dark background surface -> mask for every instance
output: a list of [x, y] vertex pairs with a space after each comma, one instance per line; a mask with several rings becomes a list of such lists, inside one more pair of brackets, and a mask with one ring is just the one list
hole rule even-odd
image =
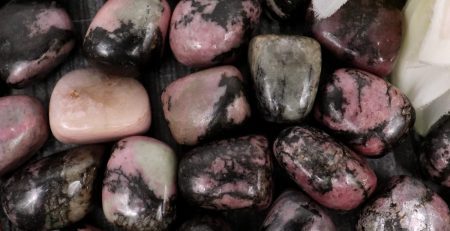
[[[59, 0], [69, 13], [77, 30], [77, 46], [68, 59], [45, 79], [29, 87], [17, 90], [8, 89], [0, 83], [0, 95], [15, 94], [23, 94], [35, 96], [41, 100], [47, 108], [52, 90], [59, 78], [69, 71], [79, 68], [88, 67], [89, 64], [83, 56], [80, 48], [83, 37], [95, 13], [103, 4], [104, 0]], [[163, 117], [160, 96], [163, 89], [174, 80], [196, 71], [183, 66], [175, 61], [166, 40], [166, 47], [164, 56], [160, 63], [149, 63], [147, 70], [141, 75], [140, 79], [148, 91], [151, 99], [152, 115], [152, 122], [151, 129], [147, 135], [163, 141], [172, 146], [180, 158], [190, 148], [177, 145], [174, 141]], [[404, 174], [422, 178], [417, 155], [417, 149], [419, 145], [419, 138], [414, 134], [409, 134], [398, 146], [381, 158], [377, 159], [369, 159], [369, 163], [377, 173], [379, 184], [378, 191], [390, 176]], [[178, 218], [173, 227], [174, 230], [185, 220], [199, 214], [213, 214], [224, 218], [231, 224], [234, 230], [258, 230], [267, 211], [243, 210], [239, 211], [217, 212], [204, 210], [190, 206], [182, 201], [181, 195], [179, 194], [177, 206], [178, 212]], [[253, 118], [246, 126], [233, 134], [223, 134], [222, 137], [227, 137], [248, 134], [264, 134], [272, 141], [281, 129], [287, 127], [264, 122], [259, 116], [257, 112], [247, 64], [246, 52], [244, 52], [234, 64], [241, 70], [246, 80], [248, 96], [253, 108]], [[265, 34], [272, 33], [281, 34], [304, 35], [309, 36], [306, 24], [300, 17], [289, 22], [280, 22], [272, 20], [263, 13], [261, 25], [254, 34]], [[101, 190], [96, 190], [94, 207], [84, 220], [64, 230], [73, 230], [77, 227], [84, 224], [90, 224], [105, 230], [119, 230], [105, 222], [101, 208]], [[346, 213], [328, 210], [339, 230], [354, 230], [360, 208]], [[275, 165], [274, 177], [275, 183], [275, 192], [274, 199], [286, 188], [299, 189], [279, 167], [274, 161]], [[31, 161], [63, 151], [73, 147], [73, 145], [66, 145], [58, 142], [52, 137]], [[323, 60], [322, 80], [328, 77], [330, 72], [339, 67], [344, 66], [324, 51]], [[448, 202], [450, 201], [450, 194], [448, 190], [426, 182], [433, 188]], [[0, 219], [3, 230], [17, 230], [10, 224], [1, 210]], [[174, 0], [168, 0], [173, 9], [178, 1]], [[305, 123], [315, 124], [309, 117]], [[101, 179], [98, 179], [98, 188], [101, 188]], [[105, 165], [110, 152], [105, 155]]]

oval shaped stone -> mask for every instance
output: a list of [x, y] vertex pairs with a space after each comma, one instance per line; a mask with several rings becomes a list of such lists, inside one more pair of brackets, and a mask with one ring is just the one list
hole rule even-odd
[[83, 47], [85, 55], [96, 64], [105, 68], [105, 70], [110, 70], [122, 73], [135, 74], [141, 69], [145, 67], [151, 61], [157, 61], [162, 54], [171, 14], [170, 7], [166, 0], [108, 0], [102, 7], [93, 19], [85, 37]]
[[375, 174], [365, 161], [347, 147], [335, 141], [327, 134], [317, 129], [310, 127], [292, 127], [284, 130], [280, 133], [274, 144], [274, 154], [279, 163], [299, 186], [317, 202], [326, 207], [338, 210], [350, 210], [356, 208], [370, 196], [376, 188], [377, 178]]
[[173, 13], [171, 21], [170, 38], [170, 46], [177, 60], [182, 64], [193, 67], [203, 67], [210, 66], [221, 63], [227, 63], [235, 59], [240, 47], [249, 39], [253, 29], [259, 24], [261, 8], [258, 0], [212, 0], [208, 1], [200, 0], [185, 0], [178, 3]]
[[261, 230], [268, 231], [295, 231], [293, 230], [312, 231], [321, 230], [332, 231], [336, 230], [335, 225], [327, 214], [323, 210], [323, 209], [306, 196], [300, 192], [292, 190], [287, 190], [279, 196], [277, 200], [273, 204], [264, 222]]
[[295, 122], [299, 122], [307, 116], [312, 109], [319, 83], [321, 68], [321, 54], [320, 45], [313, 39], [306, 37], [298, 36], [276, 35], [261, 35], [253, 38], [249, 47], [249, 63], [260, 110], [267, 121], [282, 123], [286, 122], [290, 123]]
[[87, 146], [76, 148], [60, 154], [50, 156], [28, 165], [23, 168], [10, 177], [3, 186], [2, 196], [1, 200], [3, 208], [9, 220], [21, 229], [32, 230], [48, 230], [61, 228], [81, 220], [88, 212], [92, 204], [92, 195], [94, 187], [94, 183], [104, 150], [102, 146], [97, 145], [95, 146]]
[[232, 209], [253, 208], [263, 209], [270, 205], [272, 194], [272, 164], [268, 147], [268, 140], [262, 136], [244, 136], [246, 137], [235, 138], [213, 142], [196, 148], [186, 154], [180, 163], [178, 173], [179, 186], [184, 198], [192, 203], [204, 208], [220, 210]]
[[442, 198], [418, 180], [407, 176], [398, 176], [391, 179], [386, 190], [371, 203], [365, 207], [361, 213], [356, 229], [360, 231], [395, 230], [448, 230], [450, 222], [450, 214], [448, 206]]
[[177, 230], [180, 231], [232, 231], [232, 229], [229, 224], [222, 219], [218, 218], [219, 217], [203, 216], [199, 216], [201, 217], [196, 217], [183, 223], [179, 229]]
[[113, 223], [124, 230], [166, 230], [175, 218], [176, 176], [176, 170], [177, 164], [176, 155], [170, 147], [159, 141], [151, 138], [140, 136], [134, 136], [119, 141], [115, 146], [112, 155], [108, 162], [103, 185], [102, 197], [103, 211], [108, 221]]
[[163, 105], [164, 115], [173, 136], [178, 143], [188, 145], [194, 145], [200, 142], [211, 138], [221, 133], [235, 129], [249, 118], [251, 114], [251, 110], [246, 98], [242, 81], [242, 76], [239, 70], [232, 66], [223, 66], [198, 72], [179, 79], [170, 84], [165, 90], [161, 97]]
[[65, 10], [57, 5], [55, 1], [37, 1], [23, 2], [15, 1], [9, 3], [0, 9], [0, 77], [10, 85], [17, 87], [22, 87], [28, 84], [37, 77], [43, 77], [63, 61], [73, 48], [75, 44], [74, 35], [74, 29], [71, 21]]
[[411, 130], [415, 120], [415, 111], [407, 97], [397, 88], [386, 81], [376, 76], [366, 72], [354, 69], [340, 69], [335, 71], [332, 77], [328, 79], [321, 91], [315, 107], [315, 118], [349, 146], [359, 153], [364, 155], [373, 156], [379, 155], [391, 148], [406, 134]]
[[95, 69], [79, 69], [71, 72], [62, 77], [56, 85], [52, 93], [50, 101], [49, 112], [50, 126], [53, 134], [60, 141], [66, 143], [76, 143], [80, 144], [91, 143], [97, 143], [115, 140], [128, 136], [143, 133], [149, 129], [151, 121], [150, 101], [147, 93], [144, 87], [136, 80], [132, 78], [124, 78], [120, 76], [110, 75]]
[[48, 120], [47, 119], [46, 111], [40, 101], [34, 98], [27, 96], [7, 96], [0, 98], [0, 175], [14, 169], [28, 159], [43, 146], [47, 139], [49, 134]]

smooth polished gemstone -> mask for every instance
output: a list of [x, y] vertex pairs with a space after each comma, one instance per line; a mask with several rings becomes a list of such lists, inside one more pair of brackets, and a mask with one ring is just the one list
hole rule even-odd
[[205, 216], [199, 216], [201, 217], [196, 217], [187, 221], [182, 224], [178, 231], [232, 231], [232, 229], [228, 223], [222, 219], [218, 218], [219, 217]]
[[49, 135], [49, 129], [46, 111], [39, 100], [28, 96], [7, 96], [5, 97], [0, 97], [0, 176], [13, 169], [28, 159], [43, 146]]
[[49, 116], [51, 129], [55, 137], [60, 141], [66, 143], [76, 143], [80, 144], [105, 142], [119, 139], [128, 136], [143, 133], [149, 129], [151, 121], [150, 101], [147, 93], [144, 87], [136, 79], [119, 76], [110, 75], [95, 69], [79, 69], [71, 72], [62, 77], [56, 85], [51, 96], [49, 110]]
[[198, 72], [179, 79], [172, 83], [166, 88], [161, 97], [163, 105], [164, 115], [173, 136], [179, 144], [194, 145], [200, 142], [211, 138], [227, 131], [234, 130], [245, 122], [251, 116], [250, 107], [244, 93], [243, 79], [239, 70], [232, 66], [223, 66]]
[[175, 218], [176, 176], [177, 160], [174, 151], [167, 145], [157, 140], [151, 138], [140, 136], [134, 136], [119, 141], [115, 146], [110, 159], [108, 162], [103, 185], [102, 197], [103, 211], [108, 221], [125, 230], [141, 231], [162, 230], [166, 230]]
[[54, 68], [63, 61], [75, 45], [73, 25], [68, 15], [64, 9], [60, 7], [53, 1], [12, 1], [0, 9], [0, 77], [10, 85], [17, 87], [23, 87], [38, 77], [43, 77]]
[[321, 68], [321, 52], [320, 45], [313, 39], [306, 37], [298, 36], [276, 35], [261, 35], [253, 38], [250, 43], [249, 54], [249, 62], [260, 110], [266, 120], [273, 122], [284, 123], [299, 122], [306, 117], [311, 110], [315, 99], [319, 83]]
[[89, 211], [92, 205], [94, 183], [104, 150], [102, 146], [97, 145], [93, 146], [84, 146], [62, 153], [50, 156], [28, 165], [12, 175], [3, 186], [1, 202], [4, 210], [9, 220], [21, 229], [30, 230], [48, 230], [61, 228], [81, 220]]

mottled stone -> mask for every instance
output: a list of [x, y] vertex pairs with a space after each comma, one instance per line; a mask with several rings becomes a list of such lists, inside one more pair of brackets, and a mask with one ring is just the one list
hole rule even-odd
[[222, 219], [216, 217], [206, 216], [202, 216], [200, 217], [196, 217], [183, 223], [179, 229], [177, 230], [180, 231], [232, 231], [232, 229], [229, 224]]
[[271, 13], [270, 16], [275, 16], [275, 18], [283, 20], [293, 18], [300, 14], [301, 9], [306, 7], [306, 0], [264, 0], [265, 4]]
[[320, 45], [313, 39], [307, 37], [297, 36], [275, 35], [260, 35], [252, 39], [249, 50], [249, 62], [260, 110], [266, 120], [273, 122], [298, 122], [305, 118], [312, 109], [315, 97], [317, 92], [321, 70], [321, 54]]
[[121, 76], [110, 75], [94, 69], [79, 69], [71, 72], [62, 77], [56, 85], [52, 93], [50, 101], [49, 112], [50, 125], [53, 135], [60, 141], [66, 143], [96, 143], [117, 140], [124, 137], [145, 132], [149, 129], [151, 121], [150, 101], [147, 93], [144, 87], [136, 80], [132, 78], [125, 78]]
[[407, 97], [397, 88], [386, 81], [376, 76], [366, 72], [354, 69], [338, 69], [327, 81], [319, 94], [314, 113], [316, 120], [326, 127], [349, 146], [360, 154], [371, 156], [379, 155], [391, 148], [406, 134], [411, 130], [415, 120], [415, 111]]
[[43, 77], [63, 61], [73, 48], [75, 43], [74, 38], [74, 31], [72, 23], [68, 15], [64, 9], [56, 5], [55, 1], [12, 1], [0, 9], [0, 77], [10, 85], [17, 87], [22, 87], [38, 77]]
[[358, 221], [357, 228], [358, 231], [398, 230], [440, 230], [444, 231], [449, 230], [450, 218], [449, 208], [442, 198], [430, 189], [426, 187], [423, 183], [416, 179], [404, 176], [398, 176], [391, 179], [386, 190], [371, 203], [364, 208]]
[[172, 83], [166, 88], [161, 97], [163, 105], [164, 115], [173, 136], [178, 143], [188, 145], [194, 145], [201, 141], [209, 139], [221, 133], [235, 129], [249, 118], [251, 113], [249, 105], [245, 96], [241, 73], [234, 66], [223, 66], [198, 72], [179, 79]]
[[265, 137], [259, 136], [248, 136], [218, 141], [198, 147], [187, 153], [180, 163], [179, 167], [178, 176], [179, 186], [184, 198], [190, 202], [203, 208], [221, 210], [231, 209], [254, 208], [262, 209], [270, 205], [272, 194], [272, 164], [268, 147], [268, 141]]
[[300, 187], [315, 200], [322, 205], [326, 207], [338, 210], [350, 210], [356, 208], [370, 196], [376, 188], [377, 178], [372, 169], [368, 166], [367, 162], [345, 146], [337, 142], [327, 134], [317, 129], [310, 127], [292, 127], [282, 131], [274, 143], [274, 153], [276, 158], [280, 164]]
[[98, 12], [90, 25], [84, 41], [83, 48], [86, 55], [90, 59], [96, 64], [102, 66], [107, 70], [124, 73], [136, 73], [141, 69], [147, 66], [152, 61], [156, 62], [161, 55], [164, 49], [164, 43], [169, 24], [171, 12], [170, 7], [166, 0], [108, 0]]
[[0, 98], [0, 175], [3, 175], [4, 173], [13, 169], [28, 159], [43, 146], [48, 137], [49, 132], [46, 111], [40, 101], [34, 98], [27, 96], [7, 96]]
[[317, 40], [325, 47], [338, 57], [354, 66], [378, 75], [384, 77], [391, 73], [395, 61], [399, 51], [402, 40], [402, 27], [403, 15], [398, 6], [398, 1], [374, 0], [337, 0], [333, 1], [317, 0], [312, 0], [309, 14], [312, 25], [312, 31]]
[[119, 141], [115, 146], [107, 167], [103, 184], [102, 198], [103, 210], [107, 219], [124, 230], [131, 230], [136, 231], [143, 230], [147, 231], [156, 230], [166, 230], [171, 223], [175, 218], [176, 174], [177, 161], [176, 156], [172, 149], [167, 145], [157, 140], [151, 138], [140, 136], [134, 136]]
[[58, 229], [80, 220], [87, 214], [92, 204], [92, 196], [95, 180], [104, 150], [103, 146], [85, 146], [71, 150], [67, 152], [51, 156], [30, 164], [26, 166], [9, 178], [3, 186], [1, 202], [4, 210], [9, 220], [21, 229], [32, 230], [41, 230]]
[[258, 0], [184, 0], [179, 2], [174, 11], [171, 19], [170, 40], [170, 45], [177, 60], [184, 65], [195, 67], [204, 67], [227, 62], [233, 61], [239, 52], [240, 47], [248, 41], [253, 30], [259, 23], [261, 11], [261, 7]]
[[291, 190], [288, 190], [281, 194], [274, 203], [267, 216], [264, 222], [261, 230], [268, 231], [295, 231], [299, 230], [306, 231], [332, 231], [336, 230], [335, 225], [327, 214], [323, 210], [323, 209], [306, 196], [300, 192]]

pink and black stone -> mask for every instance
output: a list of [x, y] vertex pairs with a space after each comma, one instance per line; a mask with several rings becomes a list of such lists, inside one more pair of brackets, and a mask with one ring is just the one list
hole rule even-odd
[[55, 1], [32, 1], [28, 2], [20, 0], [21, 1], [12, 1], [0, 9], [0, 77], [8, 84], [14, 87], [23, 87], [39, 77], [43, 77], [63, 61], [74, 47], [75, 42], [73, 25], [68, 15], [64, 9], [56, 5]]
[[232, 229], [229, 224], [222, 219], [216, 217], [208, 216], [199, 216], [201, 217], [196, 217], [183, 223], [179, 229], [177, 230], [180, 231], [232, 231]]
[[181, 161], [179, 167], [178, 176], [179, 186], [183, 196], [186, 200], [198, 206], [209, 209], [221, 210], [251, 208], [264, 209], [270, 205], [272, 194], [272, 163], [271, 161], [268, 140], [262, 136], [247, 136], [243, 137], [218, 141], [202, 146], [196, 148], [189, 152]]
[[261, 11], [261, 7], [258, 0], [183, 0], [178, 3], [173, 13], [171, 21], [170, 38], [170, 45], [177, 60], [182, 64], [193, 67], [205, 67], [223, 63], [228, 63], [234, 60], [243, 44], [245, 44], [250, 37], [255, 27], [259, 24]]
[[279, 163], [299, 186], [317, 202], [326, 207], [333, 209], [346, 211], [356, 208], [370, 196], [376, 188], [377, 178], [374, 172], [369, 166], [365, 160], [360, 157], [347, 147], [337, 142], [327, 134], [317, 129], [304, 126], [306, 127], [293, 127], [283, 130], [274, 143], [274, 154]]
[[415, 111], [407, 97], [397, 88], [386, 81], [378, 77], [367, 72], [354, 69], [338, 69], [327, 81], [319, 94], [314, 113], [316, 120], [329, 129], [334, 134], [346, 143], [350, 147], [360, 154], [371, 156], [376, 156], [383, 153], [394, 145], [405, 135], [411, 130], [415, 120]]
[[448, 206], [440, 196], [427, 187], [420, 180], [405, 176], [396, 176], [391, 179], [385, 191], [372, 202], [363, 209], [359, 218], [356, 229], [358, 231], [395, 230], [448, 230], [450, 222], [450, 214]]
[[305, 195], [298, 191], [288, 190], [281, 194], [274, 203], [267, 216], [264, 222], [261, 230], [268, 231], [295, 231], [299, 230], [306, 231], [324, 230], [328, 231], [332, 231], [336, 230], [335, 226], [330, 217], [326, 214], [324, 210]]
[[166, 0], [108, 0], [97, 13], [92, 22], [85, 37], [83, 47], [84, 52], [89, 59], [99, 66], [108, 71], [124, 74], [136, 75], [151, 62], [157, 62], [163, 53], [166, 34], [169, 26], [171, 12], [170, 7]]
[[440, 119], [432, 128], [429, 133], [425, 138], [425, 140], [422, 146], [421, 159], [421, 163], [424, 169], [426, 170], [433, 180], [445, 186], [450, 188], [450, 114], [447, 114]]
[[81, 220], [90, 210], [92, 203], [94, 184], [100, 164], [100, 160], [103, 154], [104, 150], [103, 146], [96, 145], [94, 146], [85, 146], [73, 149], [63, 153], [50, 156], [28, 165], [12, 175], [3, 185], [1, 202], [4, 210], [9, 220], [21, 229], [30, 230], [49, 230], [58, 229]]
[[384, 77], [391, 73], [402, 42], [402, 27], [403, 15], [399, 5], [398, 1], [374, 0], [344, 0], [342, 5], [330, 12], [330, 4], [320, 3], [320, 0], [312, 0], [309, 10], [309, 19], [312, 23], [312, 31], [316, 39], [324, 46], [339, 58], [358, 68], [375, 74], [379, 76]]

